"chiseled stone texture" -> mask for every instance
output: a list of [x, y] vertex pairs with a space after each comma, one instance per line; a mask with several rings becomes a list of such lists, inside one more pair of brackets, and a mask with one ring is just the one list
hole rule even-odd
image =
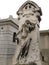
[[[25, 31], [25, 25], [23, 29], [23, 25], [26, 24], [26, 20], [29, 20], [29, 22], [31, 22], [28, 24], [27, 25], [32, 25], [33, 26], [32, 24], [35, 24], [35, 27], [34, 30], [31, 31], [30, 33], [28, 33], [28, 35], [26, 35], [28, 39], [25, 38], [26, 40], [23, 39], [21, 40], [21, 33], [20, 33], [20, 36], [18, 35], [18, 39], [20, 37], [20, 44], [17, 45], [17, 47], [16, 47], [15, 61], [14, 64], [20, 63], [19, 64], [28, 64], [29, 62], [35, 62], [37, 65], [41, 65], [41, 59], [40, 59], [40, 49], [39, 49], [39, 43], [40, 43], [40, 35], [39, 35], [39, 23], [40, 23], [40, 16], [42, 15], [40, 11], [41, 11], [40, 7], [33, 2], [31, 1], [26, 1], [20, 8], [17, 13], [20, 20], [19, 20], [19, 32], [22, 29], [23, 30], [22, 35], [24, 33], [24, 36], [25, 36], [26, 31]], [[20, 57], [19, 60], [17, 60], [17, 57], [19, 54], [21, 48], [21, 43], [22, 45], [25, 43], [25, 41], [27, 41], [30, 38], [33, 40], [30, 43], [29, 51], [27, 57], [22, 58]], [[31, 24], [30, 23], [31, 23]], [[26, 26], [27, 27], [27, 26]], [[29, 28], [29, 27], [28, 27]], [[23, 42], [24, 42], [24, 43]], [[29, 42], [28, 43], [29, 43]], [[26, 60], [26, 61], [25, 61]]]

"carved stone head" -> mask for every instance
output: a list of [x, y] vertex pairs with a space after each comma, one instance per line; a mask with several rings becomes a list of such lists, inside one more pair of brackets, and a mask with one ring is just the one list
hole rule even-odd
[[[42, 16], [42, 12], [40, 7], [35, 3], [32, 1], [26, 1], [19, 9], [17, 13], [18, 14], [19, 24], [19, 30], [22, 29], [22, 24], [23, 26], [26, 22], [27, 26], [30, 26], [28, 25], [32, 26], [32, 24], [34, 29], [34, 24], [38, 24], [39, 27], [39, 23], [41, 20], [40, 16]], [[30, 24], [31, 22], [31, 25]]]

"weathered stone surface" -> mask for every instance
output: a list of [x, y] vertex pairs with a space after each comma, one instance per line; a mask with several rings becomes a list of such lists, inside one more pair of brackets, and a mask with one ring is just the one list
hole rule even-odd
[[41, 65], [40, 55], [40, 51], [39, 46], [40, 41], [39, 28], [39, 23], [41, 19], [40, 18], [41, 14], [41, 10], [39, 6], [33, 2], [32, 1], [28, 1], [24, 3], [20, 8], [17, 13], [18, 14], [20, 19], [19, 20], [19, 32], [18, 33], [20, 34], [17, 34], [16, 38], [18, 38], [17, 42], [18, 41], [20, 42], [18, 43], [17, 44], [16, 50], [15, 61], [16, 59], [15, 64], [19, 63], [20, 64], [27, 64], [31, 62], [35, 62], [37, 65]]
[[12, 58], [14, 54], [16, 46], [16, 41], [14, 44], [13, 39], [13, 33], [16, 32], [17, 28], [16, 29], [17, 25], [16, 25], [11, 21], [7, 19], [8, 20], [0, 20], [0, 65], [12, 65]]

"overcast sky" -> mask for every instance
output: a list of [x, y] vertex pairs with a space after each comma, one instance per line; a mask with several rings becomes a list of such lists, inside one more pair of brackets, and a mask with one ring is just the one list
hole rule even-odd
[[[8, 15], [12, 15], [14, 18], [18, 18], [17, 17], [16, 13], [20, 6], [26, 1], [28, 0], [0, 0], [0, 19], [8, 18], [10, 16]], [[43, 14], [41, 18], [42, 18], [42, 20], [40, 24], [40, 30], [48, 30], [49, 28], [49, 0], [31, 0], [33, 1], [39, 5], [41, 7], [42, 11]]]

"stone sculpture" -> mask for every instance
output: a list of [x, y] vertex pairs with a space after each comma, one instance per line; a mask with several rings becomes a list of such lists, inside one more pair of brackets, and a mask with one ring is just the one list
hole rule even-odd
[[[23, 23], [22, 28], [20, 32], [19, 31], [19, 35], [17, 35], [17, 44], [20, 44], [21, 46], [21, 48], [17, 58], [18, 60], [22, 58], [25, 58], [27, 56], [29, 49], [29, 47], [31, 43], [32, 37], [27, 36], [35, 29], [35, 24], [30, 22], [29, 20], [26, 20], [24, 24]], [[19, 41], [19, 42], [18, 43], [18, 41]], [[23, 42], [22, 43], [22, 41], [23, 41]]]
[[[16, 58], [16, 64], [28, 64], [32, 62], [32, 63], [36, 63], [34, 64], [37, 65], [35, 64], [40, 65], [41, 65], [40, 55], [39, 42], [40, 44], [39, 40], [40, 36], [39, 38], [39, 23], [41, 19], [40, 16], [42, 15], [41, 8], [35, 3], [31, 1], [26, 1], [20, 8], [17, 13], [19, 17], [18, 21], [19, 19], [19, 30], [17, 34], [16, 33], [17, 45]], [[33, 64], [31, 64], [33, 65], [35, 65]]]

